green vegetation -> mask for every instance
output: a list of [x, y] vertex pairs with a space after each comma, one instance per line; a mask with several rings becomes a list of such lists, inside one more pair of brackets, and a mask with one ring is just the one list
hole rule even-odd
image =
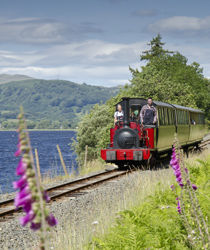
[[109, 142], [109, 129], [113, 124], [113, 116], [115, 109], [115, 104], [120, 100], [122, 96], [147, 98], [151, 97], [155, 100], [197, 108], [205, 111], [206, 117], [210, 121], [210, 80], [203, 77], [202, 69], [198, 63], [187, 64], [187, 58], [182, 55], [178, 52], [173, 52], [163, 49], [164, 43], [161, 42], [161, 36], [159, 35], [149, 42], [150, 50], [143, 52], [140, 58], [142, 60], [146, 60], [146, 65], [140, 68], [141, 70], [129, 68], [132, 74], [131, 84], [124, 86], [116, 97], [109, 99], [106, 104], [94, 106], [90, 113], [82, 118], [78, 129], [76, 150], [79, 160], [84, 159], [83, 154], [87, 144], [89, 148], [88, 158], [91, 160], [95, 158], [99, 155], [99, 149], [102, 147], [106, 147]]
[[[150, 196], [145, 199], [144, 203], [134, 207], [132, 209], [121, 211], [113, 226], [109, 228], [108, 233], [103, 236], [95, 238], [90, 245], [89, 249], [114, 249], [191, 249], [190, 241], [194, 241], [198, 245], [201, 240], [199, 236], [199, 233], [193, 230], [188, 234], [186, 230], [185, 224], [177, 210], [177, 205], [176, 196], [172, 190], [163, 188], [163, 187], [160, 183], [156, 188], [155, 194]], [[196, 184], [199, 188], [196, 192], [202, 212], [206, 221], [209, 221], [210, 215], [209, 207], [210, 205], [209, 197], [210, 187], [209, 183], [210, 177], [210, 159], [208, 151], [200, 156], [198, 160], [194, 157], [187, 161], [187, 164], [191, 178], [191, 182]], [[186, 209], [190, 204], [185, 203]], [[178, 189], [178, 184], [175, 188]], [[205, 249], [208, 249], [208, 244]]]
[[1, 104], [0, 118], [1, 128], [11, 129], [17, 127], [17, 122], [16, 118], [19, 110], [19, 106], [22, 105], [25, 111], [28, 126], [29, 130], [34, 128], [39, 129], [53, 128], [57, 129], [61, 128], [66, 129], [71, 128], [75, 128], [82, 115], [88, 112], [95, 103], [103, 103], [112, 96], [116, 95], [119, 90], [118, 88], [108, 88], [88, 85], [84, 83], [80, 85], [72, 82], [59, 80], [49, 80], [30, 79], [26, 80], [6, 83], [0, 85], [0, 106]]
[[13, 75], [7, 74], [0, 74], [0, 84], [2, 84], [15, 81], [21, 81], [25, 80], [34, 79], [30, 77], [29, 76], [17, 74]]

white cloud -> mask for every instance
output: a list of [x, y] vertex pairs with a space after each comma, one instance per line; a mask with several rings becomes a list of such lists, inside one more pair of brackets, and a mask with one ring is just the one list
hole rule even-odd
[[145, 42], [139, 43], [124, 44], [122, 43], [110, 43], [98, 40], [88, 40], [83, 42], [60, 45], [55, 45], [49, 48], [38, 51], [27, 52], [21, 54], [9, 51], [0, 51], [0, 73], [19, 74], [24, 74], [38, 78], [51, 79], [55, 78], [66, 79], [82, 83], [85, 82], [92, 84], [113, 85], [124, 84], [126, 79], [130, 79], [129, 65], [136, 68], [136, 64], [139, 60], [139, 55], [146, 47]]
[[93, 33], [100, 33], [104, 31], [98, 27], [94, 23], [86, 22], [75, 24], [71, 23], [67, 24], [50, 19], [36, 18], [19, 18], [17, 19], [10, 19], [8, 20], [0, 19], [0, 42], [20, 43], [35, 44], [41, 44], [64, 43], [68, 41], [78, 40], [79, 39], [84, 38], [86, 34]]
[[26, 43], [49, 43], [62, 42], [63, 40], [63, 33], [65, 28], [63, 24], [59, 22], [53, 21], [55, 20], [50, 20], [34, 18], [19, 18], [21, 19], [1, 20], [0, 21], [0, 41], [3, 42], [10, 42], [15, 43], [13, 42]]
[[208, 16], [204, 18], [191, 17], [185, 16], [173, 16], [173, 17], [162, 19], [154, 23], [149, 25], [149, 30], [157, 32], [174, 32], [179, 31], [177, 32], [189, 31], [193, 32], [198, 31], [203, 31], [210, 30], [210, 16]]
[[[98, 40], [88, 40], [83, 42], [58, 45], [54, 45], [48, 48], [43, 49], [39, 51], [35, 51], [20, 53], [0, 50], [0, 73], [17, 74], [25, 74], [37, 78], [52, 79], [59, 78], [74, 81], [80, 83], [85, 82], [91, 84], [110, 86], [117, 85], [121, 85], [127, 82], [131, 77], [128, 67], [129, 65], [133, 68], [138, 68], [145, 63], [139, 61], [139, 55], [147, 48], [146, 41], [138, 43], [122, 44], [124, 43], [111, 43]], [[210, 67], [209, 63], [210, 59], [210, 48], [202, 48], [198, 46], [182, 45], [178, 45], [167, 43], [167, 49], [174, 51], [179, 51], [189, 59], [189, 63], [196, 61], [201, 63], [201, 66], [205, 65], [204, 73], [208, 76], [210, 73], [206, 70]]]

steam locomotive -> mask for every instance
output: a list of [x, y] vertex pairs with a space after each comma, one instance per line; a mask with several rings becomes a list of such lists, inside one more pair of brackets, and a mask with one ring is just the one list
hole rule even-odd
[[[113, 163], [122, 168], [126, 166], [138, 166], [146, 162], [154, 167], [157, 159], [167, 154], [170, 155], [172, 149], [174, 138], [174, 134], [176, 133], [181, 146], [186, 153], [191, 148], [198, 147], [205, 133], [205, 126], [204, 113], [200, 110], [177, 105], [156, 101], [152, 101], [157, 110], [157, 123], [154, 125], [141, 125], [139, 121], [139, 115], [142, 107], [147, 104], [147, 100], [140, 98], [130, 98], [124, 97], [116, 106], [121, 103], [124, 113], [123, 121], [117, 122], [114, 127], [110, 129], [110, 143], [107, 148], [101, 150], [101, 158], [108, 163]], [[130, 116], [135, 113], [136, 117], [132, 117]]]

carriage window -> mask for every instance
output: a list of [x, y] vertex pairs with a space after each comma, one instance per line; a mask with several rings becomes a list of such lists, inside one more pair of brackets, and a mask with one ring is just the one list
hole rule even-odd
[[165, 121], [165, 125], [168, 125], [168, 115], [167, 108], [162, 109], [164, 110], [164, 115]]
[[199, 124], [199, 114], [197, 113], [190, 113], [190, 121], [191, 125], [194, 125]]
[[177, 110], [177, 123], [180, 124], [181, 124], [181, 111], [179, 110]]
[[172, 110], [172, 124], [175, 124], [175, 112], [176, 111]]
[[198, 120], [199, 124], [205, 124], [205, 122], [204, 115], [202, 114], [198, 114]]
[[177, 116], [178, 124], [186, 124], [186, 113], [185, 115], [186, 111], [180, 110], [177, 111]]
[[171, 124], [171, 109], [168, 109], [168, 120], [170, 126]]
[[170, 122], [171, 120], [171, 125], [174, 125], [174, 121], [175, 123], [174, 118], [174, 110], [170, 110], [170, 120], [171, 118]]
[[160, 125], [164, 125], [164, 118], [162, 110], [162, 108], [159, 108], [158, 111], [159, 121]]
[[186, 124], [189, 124], [189, 112], [187, 110], [186, 115]]
[[172, 109], [168, 109], [168, 110], [169, 124], [172, 125], [174, 125], [174, 111]]

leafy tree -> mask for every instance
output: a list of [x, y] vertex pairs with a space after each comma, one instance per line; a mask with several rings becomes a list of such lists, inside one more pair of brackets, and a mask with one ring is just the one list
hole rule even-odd
[[142, 71], [140, 73], [138, 70], [130, 69], [132, 73], [133, 77], [131, 81], [131, 85], [128, 91], [130, 95], [140, 96], [146, 98], [149, 96], [156, 100], [202, 109], [208, 113], [208, 107], [210, 100], [210, 96], [208, 91], [209, 85], [209, 80], [205, 79], [202, 73], [202, 69], [198, 63], [187, 64], [187, 58], [177, 52], [172, 55], [165, 54], [158, 57], [155, 57], [148, 62], [146, 66], [142, 67]]
[[153, 57], [158, 57], [164, 55], [173, 53], [173, 52], [163, 49], [163, 45], [165, 45], [165, 43], [161, 42], [162, 36], [159, 34], [151, 40], [148, 44], [151, 48], [148, 50], [144, 51], [142, 55], [140, 56], [140, 60], [144, 60], [149, 61], [153, 59], [155, 58]]

